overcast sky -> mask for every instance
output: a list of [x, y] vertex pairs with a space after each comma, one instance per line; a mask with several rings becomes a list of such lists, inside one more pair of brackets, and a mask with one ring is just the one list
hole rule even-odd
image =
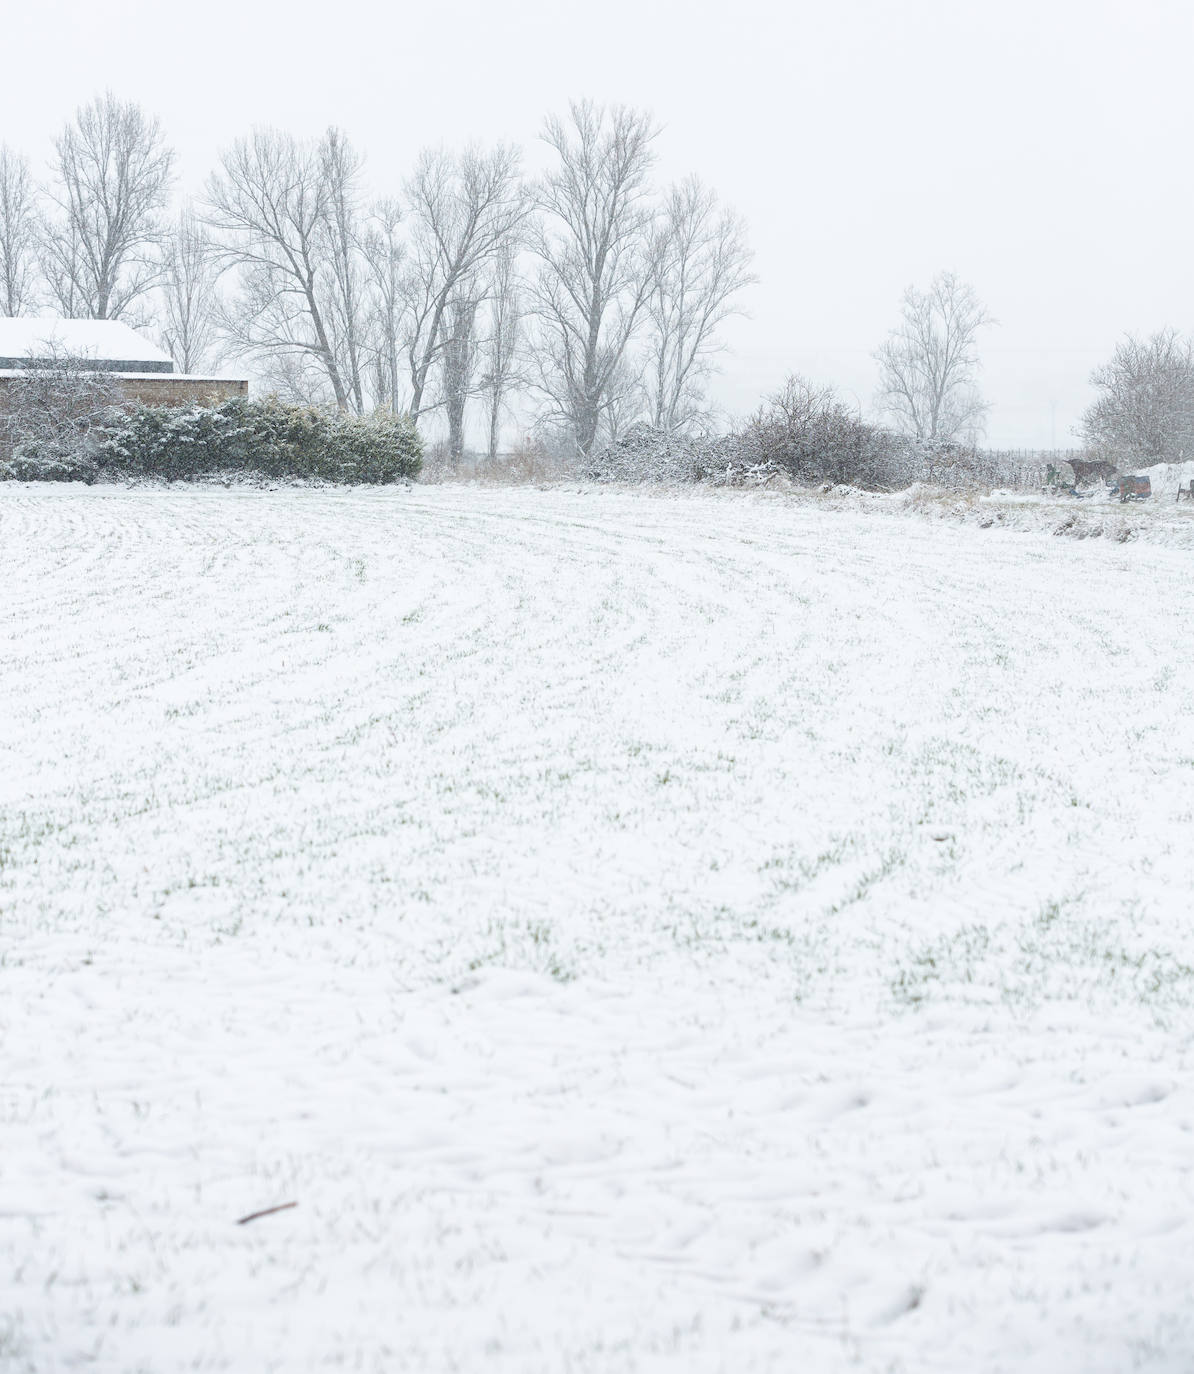
[[128, 0], [39, 0], [4, 6], [5, 80], [0, 89], [0, 137], [44, 166], [52, 137], [78, 105], [106, 87], [159, 115], [179, 155], [183, 188], [199, 190], [221, 147], [259, 122], [313, 135], [334, 122], [366, 153], [371, 188], [396, 191], [421, 146], [507, 139], [522, 143], [533, 166], [542, 116], [581, 96], [650, 108], [664, 128], [657, 144], [660, 182], [696, 171], [748, 220], [759, 283], [744, 300], [750, 317], [733, 322], [715, 397], [730, 413], [748, 412], [792, 370], [834, 385], [869, 411], [878, 377], [871, 354], [895, 322], [903, 289], [947, 267], [969, 281], [1000, 325], [984, 333], [982, 390], [992, 403], [987, 442], [1009, 446], [1066, 446], [1089, 395], [1088, 374], [1125, 332], [1191, 326], [1188, 264], [1194, 235], [1189, 84], [1194, 57], [1192, 0], [740, 0], [605, 0], [579, 7], [562, 0], [455, 0], [450, 4], [213, 0], [194, 5]]

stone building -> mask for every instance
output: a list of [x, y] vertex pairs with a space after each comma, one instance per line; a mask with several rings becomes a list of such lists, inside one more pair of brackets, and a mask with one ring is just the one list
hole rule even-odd
[[0, 411], [5, 410], [4, 393], [12, 379], [31, 367], [61, 364], [67, 358], [85, 370], [116, 374], [122, 400], [155, 405], [185, 406], [195, 404], [214, 404], [231, 397], [248, 395], [248, 379], [178, 373], [170, 356], [118, 320], [66, 320], [58, 317], [0, 317]]

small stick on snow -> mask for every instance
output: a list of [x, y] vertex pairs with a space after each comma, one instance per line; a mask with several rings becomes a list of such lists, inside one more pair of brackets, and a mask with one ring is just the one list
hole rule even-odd
[[298, 1203], [293, 1201], [253, 1212], [237, 1220], [236, 1225], [243, 1225], [258, 1219], [280, 1212], [297, 1207]]

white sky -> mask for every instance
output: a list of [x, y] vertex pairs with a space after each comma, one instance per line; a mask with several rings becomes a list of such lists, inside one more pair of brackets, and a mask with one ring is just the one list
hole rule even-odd
[[312, 135], [334, 122], [366, 153], [372, 188], [396, 191], [422, 145], [503, 138], [523, 144], [533, 165], [541, 117], [580, 95], [649, 107], [665, 127], [658, 144], [660, 181], [696, 171], [746, 216], [757, 255], [749, 318], [734, 322], [715, 396], [732, 413], [748, 412], [793, 369], [837, 386], [869, 408], [877, 377], [870, 355], [896, 320], [902, 289], [946, 267], [971, 282], [1000, 325], [985, 336], [983, 390], [994, 406], [987, 441], [1012, 446], [1065, 446], [1090, 395], [1086, 378], [1124, 332], [1190, 326], [1191, 185], [1189, 87], [1194, 19], [1191, 0], [733, 0], [603, 0], [581, 9], [560, 0], [465, 0], [435, 5], [207, 0], [194, 7], [136, 0], [44, 0], [5, 8], [5, 80], [0, 90], [0, 137], [45, 165], [51, 138], [79, 104], [106, 87], [158, 114], [179, 153], [183, 187], [198, 190], [220, 147], [260, 122]]

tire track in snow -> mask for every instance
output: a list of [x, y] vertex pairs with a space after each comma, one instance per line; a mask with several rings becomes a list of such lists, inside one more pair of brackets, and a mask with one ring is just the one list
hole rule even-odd
[[[5, 1065], [0, 1242], [12, 1259], [0, 1301], [35, 1367], [88, 1356], [97, 1368], [397, 1367], [770, 1369], [807, 1349], [810, 1368], [1018, 1369], [1171, 1367], [1192, 1336], [1181, 1274], [1190, 1236], [1171, 1202], [1190, 1188], [1181, 1038], [1154, 1024], [1146, 986], [1107, 969], [1105, 927], [1137, 901], [1135, 939], [1186, 956], [1179, 903], [1194, 876], [1179, 844], [1108, 850], [1134, 803], [1168, 822], [1192, 801], [1177, 728], [1190, 706], [1180, 614], [1190, 570], [1153, 549], [1108, 550], [729, 499], [553, 492], [29, 492], [0, 491], [0, 532], [14, 498], [27, 547], [0, 546], [9, 585], [0, 642], [37, 646], [6, 673], [0, 886]], [[1109, 752], [1082, 712], [1122, 713], [1145, 693], [1150, 727], [1126, 754]], [[1043, 581], [1108, 576], [1117, 592], [1106, 615], [1037, 595]], [[294, 1214], [232, 1234], [226, 1220], [293, 1195]], [[925, 1012], [890, 1005], [896, 967]], [[53, 573], [72, 540], [87, 579]], [[1163, 571], [1174, 600], [1143, 595]]]

